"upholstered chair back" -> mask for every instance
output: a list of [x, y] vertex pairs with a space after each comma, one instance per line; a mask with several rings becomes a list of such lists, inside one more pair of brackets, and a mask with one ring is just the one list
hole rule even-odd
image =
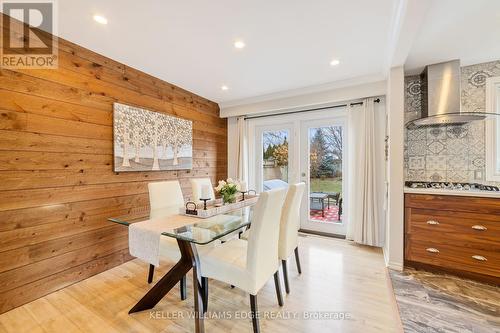
[[248, 239], [247, 256], [247, 269], [253, 276], [257, 290], [266, 283], [267, 279], [276, 272], [279, 266], [278, 251], [278, 247], [281, 213], [287, 189], [278, 189], [261, 193], [253, 211], [253, 215], [250, 234]]
[[148, 184], [150, 207], [150, 218], [164, 217], [170, 215], [179, 214], [179, 208], [184, 205], [184, 200], [180, 185], [178, 181], [164, 181], [162, 182], [154, 182]]
[[299, 184], [290, 185], [288, 189], [287, 195], [283, 206], [280, 225], [279, 250], [279, 259], [286, 260], [298, 245], [298, 231], [300, 227], [300, 208], [305, 187], [305, 183], [297, 183]]

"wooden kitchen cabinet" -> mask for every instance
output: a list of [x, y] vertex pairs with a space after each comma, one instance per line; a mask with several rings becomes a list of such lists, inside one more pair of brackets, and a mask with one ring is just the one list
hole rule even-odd
[[420, 194], [406, 193], [405, 198], [405, 265], [413, 267], [456, 274], [465, 277], [496, 284], [500, 284], [500, 199], [463, 196]]

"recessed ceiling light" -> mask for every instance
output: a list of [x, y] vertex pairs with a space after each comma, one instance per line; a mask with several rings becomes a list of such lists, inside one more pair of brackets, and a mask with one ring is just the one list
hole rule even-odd
[[226, 91], [230, 88], [227, 87], [229, 86], [223, 85], [221, 86], [221, 90]]
[[243, 41], [239, 40], [238, 40], [234, 42], [234, 47], [238, 49], [243, 49], [245, 47], [245, 43]]
[[340, 61], [337, 59], [333, 59], [332, 61], [331, 59], [330, 65], [332, 66], [336, 66], [340, 64]]
[[108, 23], [108, 21], [105, 17], [98, 15], [94, 15], [93, 17], [95, 21], [99, 23], [104, 25]]

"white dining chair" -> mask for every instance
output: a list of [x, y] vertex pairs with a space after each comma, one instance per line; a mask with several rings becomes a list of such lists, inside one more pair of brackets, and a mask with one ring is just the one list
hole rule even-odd
[[[150, 206], [150, 219], [179, 214], [179, 209], [184, 206], [184, 200], [181, 188], [179, 183], [176, 179], [175, 181], [166, 181], [149, 183], [148, 185]], [[171, 237], [161, 237], [160, 242], [160, 257], [176, 262], [180, 259], [181, 255], [176, 239]], [[180, 281], [180, 291], [182, 300], [186, 299], [186, 277], [184, 276]], [[148, 283], [151, 283], [153, 279], [154, 271], [155, 266], [150, 264], [148, 278]]]
[[254, 332], [259, 332], [257, 294], [273, 274], [279, 306], [283, 305], [280, 283], [278, 273], [279, 267], [278, 246], [281, 212], [287, 189], [279, 189], [261, 193], [254, 209], [250, 235], [248, 241], [237, 239], [232, 240], [199, 254], [203, 289], [204, 311], [207, 311], [208, 299], [208, 278], [224, 282], [241, 289], [250, 294], [250, 298], [253, 328]]
[[305, 187], [305, 183], [297, 183], [299, 184], [290, 185], [288, 191], [282, 211], [280, 226], [279, 249], [279, 259], [281, 260], [286, 293], [290, 293], [287, 266], [287, 260], [291, 255], [294, 251], [298, 273], [301, 274], [301, 269], [298, 246], [298, 231], [300, 228], [300, 213], [301, 203]]
[[[290, 185], [283, 205], [280, 226], [279, 249], [279, 259], [281, 260], [286, 293], [290, 293], [290, 289], [288, 277], [287, 262], [293, 251], [295, 253], [295, 257], [298, 273], [301, 274], [301, 267], [298, 246], [298, 231], [300, 227], [300, 210], [302, 198], [305, 188], [305, 183], [297, 183], [299, 184]], [[240, 238], [246, 240], [252, 232], [252, 227], [242, 234]]]
[[190, 180], [192, 192], [192, 201], [197, 202], [197, 203], [202, 201], [200, 201], [201, 198], [202, 188], [204, 185], [208, 185], [210, 189], [210, 198], [204, 198], [202, 199], [207, 199], [214, 200], [215, 198], [214, 188], [210, 179], [211, 178], [191, 178]]

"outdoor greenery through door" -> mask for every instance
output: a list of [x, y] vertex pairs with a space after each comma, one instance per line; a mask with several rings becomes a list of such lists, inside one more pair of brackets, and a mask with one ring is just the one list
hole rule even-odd
[[310, 180], [311, 192], [331, 192], [342, 193], [342, 127], [338, 126], [327, 126], [329, 127], [311, 128], [309, 133], [310, 139]]

